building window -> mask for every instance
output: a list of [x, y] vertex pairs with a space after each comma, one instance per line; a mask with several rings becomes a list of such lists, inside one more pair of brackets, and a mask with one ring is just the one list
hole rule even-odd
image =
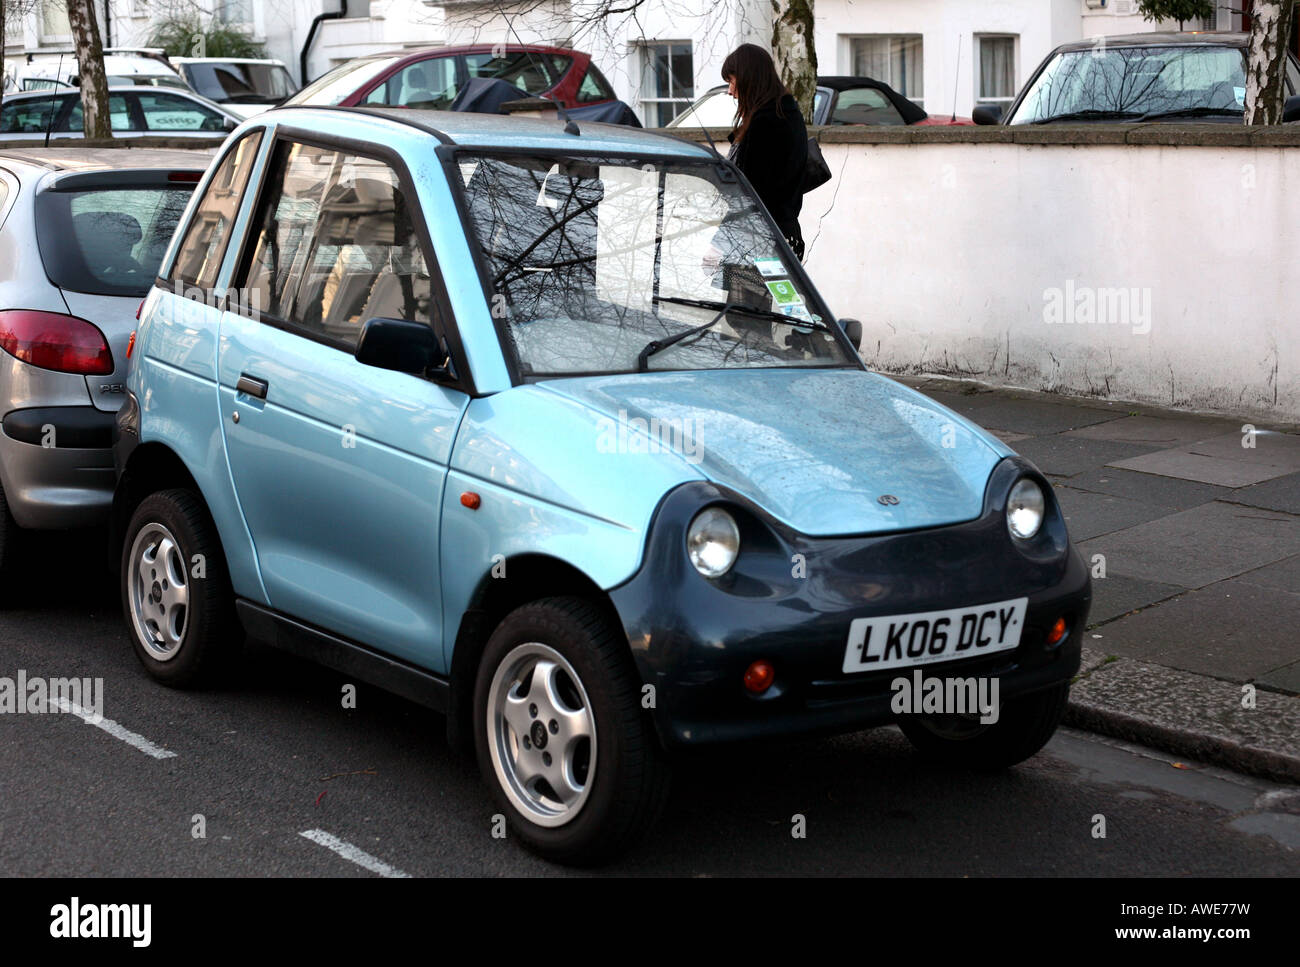
[[694, 98], [694, 76], [691, 43], [662, 42], [641, 45], [641, 77], [640, 100], [643, 107], [644, 121], [647, 127], [662, 127], [690, 106]]
[[216, 8], [216, 19], [225, 25], [250, 26], [254, 23], [252, 0], [218, 0]]
[[67, 12], [65, 4], [56, 0], [46, 0], [41, 4], [41, 40], [71, 39], [71, 31]]
[[976, 36], [975, 60], [977, 84], [976, 104], [1005, 107], [1013, 101], [1016, 94], [1016, 38], [1012, 36]]
[[923, 43], [920, 35], [882, 35], [849, 38], [850, 46], [851, 73], [856, 76], [864, 76], [884, 82], [920, 106], [924, 107], [923, 72]]

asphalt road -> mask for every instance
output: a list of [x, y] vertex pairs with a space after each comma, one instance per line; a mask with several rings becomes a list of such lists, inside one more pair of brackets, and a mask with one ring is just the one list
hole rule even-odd
[[[68, 714], [0, 715], [0, 876], [197, 876], [552, 875], [563, 871], [492, 835], [494, 807], [473, 763], [448, 751], [439, 715], [362, 685], [355, 710], [341, 707], [342, 676], [267, 649], [251, 647], [239, 679], [216, 691], [180, 692], [157, 686], [139, 668], [122, 624], [115, 585], [93, 540], [80, 535], [43, 540], [0, 608], [0, 676], [102, 677], [105, 716], [128, 732], [115, 735]], [[1035, 759], [998, 777], [949, 772], [918, 761], [899, 732], [887, 728], [848, 737], [700, 753], [679, 764], [667, 813], [648, 843], [609, 871], [622, 873], [717, 874], [775, 873], [987, 875], [1300, 875], [1300, 790], [1193, 764], [1182, 769], [1161, 753], [1063, 729]], [[796, 815], [804, 817], [805, 837], [792, 836]], [[201, 815], [206, 835], [194, 836]]]

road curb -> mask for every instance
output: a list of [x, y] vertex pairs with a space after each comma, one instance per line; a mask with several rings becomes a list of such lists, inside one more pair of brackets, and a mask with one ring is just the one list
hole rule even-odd
[[1069, 726], [1157, 748], [1167, 752], [1269, 779], [1300, 784], [1300, 698], [1289, 696], [1134, 659], [1116, 658], [1085, 649], [1080, 673], [1075, 679], [1064, 721]]

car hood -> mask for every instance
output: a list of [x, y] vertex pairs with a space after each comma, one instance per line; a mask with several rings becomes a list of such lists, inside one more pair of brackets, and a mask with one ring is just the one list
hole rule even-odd
[[945, 525], [977, 518], [982, 509], [985, 485], [992, 468], [1012, 451], [985, 432], [929, 398], [881, 376], [859, 370], [748, 370], [569, 378], [545, 381], [536, 385], [600, 412], [605, 425], [603, 447], [664, 453], [664, 459], [685, 461], [706, 479], [741, 494], [790, 527], [811, 536], [862, 534]]

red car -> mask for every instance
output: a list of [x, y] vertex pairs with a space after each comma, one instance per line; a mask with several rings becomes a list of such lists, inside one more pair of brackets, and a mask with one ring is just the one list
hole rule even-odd
[[564, 48], [518, 44], [477, 44], [373, 55], [352, 60], [323, 75], [283, 103], [287, 105], [386, 105], [438, 110], [447, 110], [463, 86], [472, 78], [496, 78], [519, 87], [522, 96], [545, 96], [568, 109], [615, 101], [615, 94], [588, 54]]

